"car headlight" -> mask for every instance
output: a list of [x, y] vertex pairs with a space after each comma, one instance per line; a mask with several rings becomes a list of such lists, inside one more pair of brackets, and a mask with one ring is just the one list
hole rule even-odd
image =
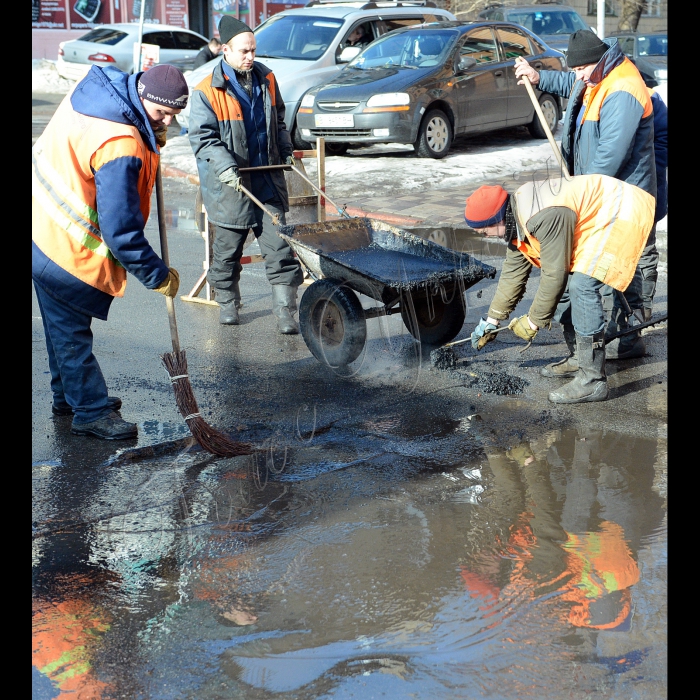
[[656, 69], [654, 72], [655, 78], [658, 79], [663, 80], [667, 80], [667, 69]]
[[302, 99], [301, 104], [300, 106], [310, 108], [308, 107], [313, 107], [314, 103], [314, 95], [310, 95], [306, 94]]
[[410, 101], [410, 96], [406, 93], [386, 93], [374, 95], [367, 101], [367, 107], [384, 107], [409, 105]]

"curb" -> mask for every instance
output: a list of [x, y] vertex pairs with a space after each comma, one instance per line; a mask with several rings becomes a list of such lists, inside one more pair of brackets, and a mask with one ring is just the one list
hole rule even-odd
[[[423, 224], [425, 220], [386, 212], [369, 212], [359, 207], [346, 207], [345, 211], [351, 216], [373, 218], [383, 221], [392, 225], [403, 226], [414, 226]], [[198, 175], [193, 175], [172, 166], [162, 166], [162, 175], [165, 177], [170, 177], [187, 179], [193, 185], [199, 186], [200, 182]], [[335, 213], [335, 208], [327, 207], [327, 219], [336, 219], [343, 218]]]

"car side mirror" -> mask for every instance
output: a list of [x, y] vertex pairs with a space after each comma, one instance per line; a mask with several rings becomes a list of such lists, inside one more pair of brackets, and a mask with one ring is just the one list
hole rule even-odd
[[350, 46], [345, 48], [341, 53], [339, 57], [338, 62], [343, 63], [347, 63], [356, 57], [361, 51], [361, 47]]
[[461, 57], [458, 63], [457, 67], [457, 71], [461, 72], [464, 71], [469, 70], [475, 67], [477, 63], [476, 59], [469, 57]]

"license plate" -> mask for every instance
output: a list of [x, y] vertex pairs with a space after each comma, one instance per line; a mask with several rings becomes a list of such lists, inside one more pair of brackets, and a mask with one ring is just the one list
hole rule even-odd
[[332, 114], [328, 115], [318, 114], [315, 117], [315, 126], [320, 127], [354, 127], [354, 118], [352, 114]]

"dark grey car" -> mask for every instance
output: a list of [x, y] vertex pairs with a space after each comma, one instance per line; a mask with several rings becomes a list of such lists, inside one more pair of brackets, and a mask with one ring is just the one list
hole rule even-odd
[[621, 32], [613, 32], [608, 35], [617, 38], [621, 50], [638, 68], [648, 87], [655, 87], [667, 81], [668, 36], [666, 32], [653, 33]]
[[[565, 61], [562, 53], [551, 48], [522, 26], [504, 22], [442, 22], [394, 31], [372, 43], [332, 80], [308, 91], [302, 100], [297, 119], [302, 136], [310, 140], [322, 136], [330, 144], [343, 144], [334, 150], [342, 153], [351, 144], [388, 143], [412, 143], [418, 156], [437, 158], [446, 156], [455, 137], [522, 125], [527, 126], [535, 139], [546, 137], [525, 87], [517, 84], [514, 69], [515, 57], [522, 56], [537, 69], [564, 70]], [[536, 92], [550, 131], [555, 132], [562, 113], [561, 101], [556, 95]]]

